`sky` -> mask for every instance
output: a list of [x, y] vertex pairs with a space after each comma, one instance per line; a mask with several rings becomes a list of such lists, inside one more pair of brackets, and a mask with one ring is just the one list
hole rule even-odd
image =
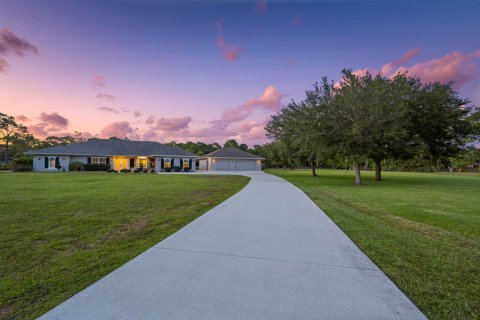
[[113, 136], [135, 140], [220, 143], [232, 138], [250, 146], [267, 142], [263, 128], [273, 114], [290, 101], [303, 99], [305, 91], [324, 76], [338, 82], [342, 68], [350, 68], [360, 75], [368, 70], [391, 76], [400, 71], [420, 77], [424, 82], [453, 80], [461, 97], [470, 99], [474, 104], [480, 104], [480, 24], [478, 20], [480, 1], [378, 0], [260, 1], [86, 0], [77, 1], [37, 0], [0, 0], [0, 112], [12, 115], [38, 138], [66, 135], [79, 130], [86, 137], [108, 138]]

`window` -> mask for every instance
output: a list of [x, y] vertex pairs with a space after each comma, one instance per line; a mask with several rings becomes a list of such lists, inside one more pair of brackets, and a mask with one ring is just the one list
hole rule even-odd
[[94, 164], [106, 164], [106, 158], [104, 157], [92, 157], [91, 159], [91, 163]]
[[189, 168], [189, 164], [188, 160], [185, 160], [184, 158], [183, 163], [183, 167], [184, 169], [188, 169]]
[[54, 157], [50, 157], [49, 160], [49, 168], [55, 168], [55, 159]]
[[164, 163], [164, 167], [168, 169], [169, 168], [171, 168], [171, 164], [170, 159], [165, 159]]
[[138, 163], [139, 167], [146, 167], [147, 165], [147, 159], [145, 158], [138, 158]]

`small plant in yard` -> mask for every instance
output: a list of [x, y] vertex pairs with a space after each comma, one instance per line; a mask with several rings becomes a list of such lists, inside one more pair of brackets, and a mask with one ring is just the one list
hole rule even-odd
[[180, 172], [181, 171], [181, 167], [179, 166], [175, 166], [174, 168], [175, 172]]
[[166, 172], [170, 172], [171, 170], [171, 168], [165, 168], [164, 171]]
[[126, 169], [121, 169], [120, 172], [125, 173], [131, 172], [129, 171], [131, 170], [124, 168]]
[[30, 171], [32, 170], [33, 160], [31, 157], [26, 156], [22, 156], [14, 159], [13, 162], [12, 170], [16, 172], [25, 171]]

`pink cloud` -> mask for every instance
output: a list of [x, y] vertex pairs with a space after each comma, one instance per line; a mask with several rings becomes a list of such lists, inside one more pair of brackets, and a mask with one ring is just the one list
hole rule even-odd
[[255, 7], [255, 11], [259, 14], [262, 14], [266, 12], [268, 8], [268, 5], [267, 0], [257, 0]]
[[216, 42], [217, 45], [222, 51], [223, 58], [228, 61], [232, 62], [238, 59], [243, 50], [242, 48], [226, 43], [223, 36], [223, 25], [221, 21], [217, 21], [216, 24], [217, 31]]
[[141, 112], [139, 111], [134, 111], [133, 113], [134, 117], [140, 117], [141, 116]]
[[155, 122], [155, 118], [154, 116], [150, 116], [145, 120], [145, 124], [150, 125], [154, 123]]
[[292, 24], [295, 26], [300, 25], [302, 21], [301, 18], [301, 14], [297, 14], [293, 17], [292, 22]]
[[98, 110], [110, 112], [118, 114], [119, 112], [119, 111], [115, 109], [110, 107], [103, 106], [101, 107], [96, 108], [98, 109]]
[[7, 68], [8, 68], [8, 64], [6, 60], [4, 58], [0, 57], [0, 73], [5, 72], [6, 72]]
[[194, 120], [189, 116], [180, 116], [182, 117], [170, 118], [163, 118], [163, 117], [157, 120], [155, 127], [155, 129], [163, 131], [174, 131], [186, 128], [188, 128], [189, 123]]
[[115, 99], [113, 95], [105, 93], [98, 93], [96, 96], [97, 98], [108, 101], [109, 102], [114, 101], [114, 99]]
[[246, 105], [253, 106], [251, 107], [258, 106], [263, 106], [271, 110], [275, 111], [280, 109], [281, 103], [282, 98], [288, 96], [279, 92], [274, 86], [270, 85], [264, 91], [261, 97], [247, 101]]
[[66, 118], [60, 115], [56, 112], [54, 112], [50, 114], [46, 113], [41, 113], [39, 119], [40, 117], [41, 122], [46, 124], [52, 128], [56, 131], [63, 129], [64, 129], [68, 126], [69, 122], [70, 121]]
[[41, 123], [39, 123], [29, 126], [28, 127], [28, 131], [33, 135], [36, 137], [46, 137], [48, 136], [48, 132], [45, 127], [45, 124]]
[[101, 75], [97, 74], [94, 74], [92, 77], [91, 83], [93, 88], [96, 89], [100, 88], [104, 88], [106, 85], [105, 77]]
[[105, 138], [113, 137], [122, 138], [126, 137], [130, 134], [134, 132], [134, 130], [127, 121], [121, 121], [119, 122], [114, 122], [110, 123], [101, 130], [100, 135]]
[[17, 115], [19, 116], [15, 116], [15, 119], [21, 122], [29, 122], [30, 120], [31, 119], [24, 115]]
[[[383, 65], [379, 70], [366, 68], [353, 71], [353, 73], [360, 76], [365, 75], [367, 71], [373, 74], [380, 72], [388, 77], [392, 77], [399, 73], [403, 73], [407, 72], [409, 75], [418, 77], [425, 82], [433, 82], [437, 81], [442, 82], [455, 81], [456, 87], [460, 87], [472, 80], [477, 74], [476, 69], [477, 61], [480, 57], [480, 50], [465, 54], [457, 51], [447, 54], [442, 57], [416, 63], [410, 66], [405, 66], [405, 64], [418, 55], [420, 51], [418, 48], [407, 50], [401, 58]], [[340, 84], [336, 82], [336, 87]]]
[[430, 61], [421, 62], [409, 67], [400, 67], [394, 74], [401, 72], [407, 72], [411, 75], [416, 76], [427, 82], [441, 81], [439, 82], [455, 81], [456, 86], [459, 87], [473, 79], [476, 75], [476, 61], [480, 56], [480, 50], [472, 53], [463, 54], [457, 51], [447, 54], [443, 57], [429, 60]]

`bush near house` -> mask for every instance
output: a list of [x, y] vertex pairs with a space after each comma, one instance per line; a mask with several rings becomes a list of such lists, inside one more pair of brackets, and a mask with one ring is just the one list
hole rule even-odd
[[175, 166], [174, 169], [175, 172], [180, 172], [181, 171], [181, 167], [179, 166]]
[[108, 169], [110, 169], [110, 166], [105, 164], [100, 164], [94, 163], [96, 164], [84, 164], [84, 170], [87, 171], [105, 171]]
[[130, 171], [130, 170], [125, 168], [123, 169], [121, 169], [120, 172], [125, 173], [131, 172]]
[[165, 168], [164, 171], [166, 172], [170, 172], [171, 170], [171, 168]]
[[72, 171], [83, 171], [84, 169], [84, 163], [78, 161], [74, 161], [69, 164], [69, 170]]
[[32, 157], [24, 156], [20, 156], [22, 157], [18, 157], [13, 160], [12, 171], [18, 172], [23, 171], [32, 171], [33, 161]]

